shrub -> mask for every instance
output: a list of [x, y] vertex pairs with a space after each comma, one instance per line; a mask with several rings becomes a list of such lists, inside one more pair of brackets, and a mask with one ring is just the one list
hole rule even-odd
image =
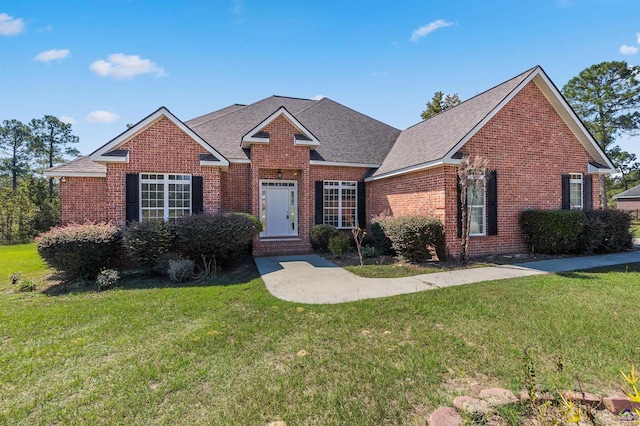
[[584, 230], [584, 215], [582, 211], [574, 210], [526, 210], [520, 213], [520, 223], [524, 238], [532, 247], [532, 251], [541, 253], [554, 254], [573, 253], [580, 252], [582, 243], [581, 236]]
[[150, 271], [160, 256], [170, 251], [173, 247], [176, 238], [173, 224], [162, 221], [150, 221], [152, 222], [134, 223], [125, 229], [123, 237], [123, 244], [130, 259], [139, 267]]
[[96, 278], [96, 282], [98, 287], [98, 291], [103, 291], [115, 288], [115, 287], [120, 276], [117, 270], [111, 269], [102, 269]]
[[189, 259], [179, 259], [177, 260], [170, 260], [169, 263], [168, 274], [171, 280], [179, 283], [183, 281], [192, 277], [194, 273], [194, 269], [195, 265], [193, 261]]
[[632, 217], [626, 212], [618, 210], [591, 210], [584, 212], [585, 218], [585, 224], [582, 239], [582, 250], [586, 253], [607, 253], [624, 251], [632, 248], [633, 244], [633, 237], [630, 231]]
[[369, 245], [365, 245], [361, 247], [361, 251], [363, 258], [371, 258], [376, 257], [377, 253], [375, 247]]
[[379, 223], [385, 235], [389, 238], [396, 253], [405, 259], [412, 262], [421, 262], [432, 259], [434, 252], [439, 259], [444, 259], [444, 229], [442, 223], [438, 218], [427, 216], [406, 216], [408, 217], [388, 218], [379, 219], [377, 223]]
[[42, 234], [36, 239], [38, 252], [48, 265], [63, 272], [67, 279], [84, 278], [93, 278], [115, 258], [121, 245], [121, 234], [119, 228], [110, 223], [86, 223], [84, 224], [74, 224], [62, 227], [56, 227]]
[[153, 273], [159, 275], [168, 276], [169, 265], [169, 261], [176, 260], [180, 259], [180, 257], [177, 253], [173, 252], [167, 252], [160, 255], [156, 260], [152, 268]]
[[329, 251], [335, 256], [339, 258], [346, 252], [349, 250], [349, 243], [350, 237], [345, 233], [341, 232], [337, 232], [335, 235], [331, 236], [329, 240], [328, 247]]
[[316, 225], [311, 228], [311, 232], [310, 241], [313, 249], [317, 251], [321, 251], [325, 252], [328, 251], [330, 239], [333, 236], [337, 235], [339, 232], [334, 226], [330, 225], [323, 224], [321, 225]]
[[21, 292], [31, 292], [35, 291], [36, 287], [36, 283], [29, 279], [26, 279], [19, 283], [18, 287], [18, 291]]
[[204, 269], [207, 263], [212, 261], [218, 266], [223, 267], [225, 263], [248, 250], [253, 238], [258, 232], [254, 222], [243, 215], [222, 213], [218, 214], [202, 214], [182, 217], [177, 221], [175, 227], [177, 248], [187, 257], [193, 259], [202, 260], [203, 264], [199, 265]]
[[387, 237], [382, 228], [379, 222], [380, 219], [375, 219], [371, 224], [371, 233], [374, 247], [377, 253], [381, 255], [394, 255], [394, 253], [391, 240]]
[[520, 213], [520, 222], [525, 240], [532, 245], [532, 250], [536, 252], [553, 254], [576, 253], [607, 253], [627, 250], [632, 247], [632, 236], [630, 230], [631, 218], [626, 212], [615, 210], [591, 210], [587, 211], [551, 210], [528, 210]]
[[253, 215], [247, 213], [241, 212], [235, 212], [234, 214], [248, 219], [253, 223], [256, 229], [256, 232], [259, 233], [263, 231], [263, 227], [262, 223], [259, 218]]

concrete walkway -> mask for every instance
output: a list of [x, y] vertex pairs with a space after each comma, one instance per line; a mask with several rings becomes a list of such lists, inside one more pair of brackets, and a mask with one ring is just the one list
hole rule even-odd
[[300, 303], [319, 304], [333, 304], [373, 298], [377, 298], [486, 281], [579, 270], [630, 263], [640, 262], [640, 250], [624, 253], [557, 259], [491, 267], [465, 269], [400, 278], [364, 278], [355, 275], [317, 255], [284, 256], [255, 258], [255, 262], [269, 292], [274, 296], [283, 300]]

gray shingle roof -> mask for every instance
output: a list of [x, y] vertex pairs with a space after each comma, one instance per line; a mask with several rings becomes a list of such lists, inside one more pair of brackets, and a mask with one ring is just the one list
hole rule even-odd
[[640, 185], [638, 185], [620, 193], [615, 196], [613, 197], [617, 199], [620, 198], [640, 198]]
[[400, 133], [399, 130], [346, 107], [327, 98], [316, 100], [272, 96], [246, 106], [236, 105], [184, 122], [193, 130], [228, 159], [248, 159], [247, 152], [241, 148], [241, 137], [282, 106], [321, 142], [313, 156], [315, 160], [322, 160], [332, 162], [347, 162], [373, 164], [380, 164]]
[[454, 107], [404, 130], [400, 135], [379, 169], [373, 175], [378, 176], [398, 170], [431, 162], [441, 159], [494, 109], [522, 82], [538, 67], [525, 72]]
[[89, 156], [83, 156], [66, 163], [52, 167], [45, 171], [45, 175], [53, 177], [66, 176], [83, 173], [88, 174], [99, 174], [106, 175], [107, 170], [105, 165], [90, 160]]

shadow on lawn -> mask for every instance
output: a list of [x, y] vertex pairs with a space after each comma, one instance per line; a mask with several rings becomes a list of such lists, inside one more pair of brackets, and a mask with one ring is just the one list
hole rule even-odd
[[[228, 286], [246, 283], [261, 276], [260, 275], [251, 259], [232, 266], [215, 277], [207, 280], [194, 280], [177, 283], [164, 276], [155, 276], [136, 271], [125, 271], [115, 287], [119, 290], [130, 290], [164, 288], [184, 288], [195, 287]], [[92, 280], [83, 280], [65, 281], [60, 274], [54, 274], [48, 279], [52, 284], [41, 292], [46, 295], [53, 296], [98, 292], [98, 288], [96, 282]]]

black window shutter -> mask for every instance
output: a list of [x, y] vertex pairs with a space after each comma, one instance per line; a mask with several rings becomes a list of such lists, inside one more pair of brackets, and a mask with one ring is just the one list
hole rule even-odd
[[323, 181], [315, 181], [315, 225], [323, 224], [323, 194], [324, 186]]
[[126, 194], [125, 206], [126, 222], [139, 221], [139, 174], [126, 174], [126, 182], [125, 186]]
[[561, 208], [564, 210], [568, 210], [571, 208], [570, 201], [570, 175], [562, 175], [562, 196], [561, 203], [562, 201]]
[[192, 214], [198, 214], [203, 213], [203, 176], [192, 176]]
[[497, 216], [498, 211], [497, 200], [497, 173], [494, 169], [490, 174], [487, 183], [487, 235], [497, 235], [498, 231], [498, 220]]
[[357, 226], [364, 229], [366, 226], [366, 201], [365, 186], [365, 182], [357, 182], [357, 207], [358, 211]]
[[462, 214], [461, 195], [461, 191], [460, 178], [456, 175], [456, 180], [457, 184], [456, 185], [457, 189], [456, 193], [457, 217], [457, 232], [458, 238], [462, 238]]
[[583, 199], [583, 210], [592, 210], [593, 208], [592, 176], [588, 175], [584, 176]]

